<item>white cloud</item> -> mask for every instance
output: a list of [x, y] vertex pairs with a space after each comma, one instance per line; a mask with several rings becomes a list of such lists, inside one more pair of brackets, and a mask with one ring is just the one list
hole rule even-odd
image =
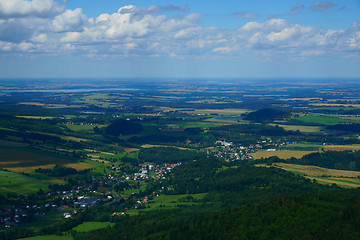
[[82, 13], [82, 9], [78, 8], [74, 10], [67, 10], [60, 15], [56, 16], [52, 22], [51, 25], [53, 31], [58, 32], [72, 31], [73, 32], [78, 31], [82, 31], [85, 23], [86, 23], [87, 19], [87, 17]]
[[26, 0], [0, 0], [0, 18], [23, 17], [34, 16], [41, 17], [45, 17], [57, 14], [64, 10], [64, 5], [60, 5], [60, 4], [51, 0], [34, 0], [30, 1]]
[[349, 39], [347, 42], [348, 42], [349, 46], [353, 49], [359, 49], [360, 51], [360, 30], [359, 32], [355, 32]]
[[164, 7], [152, 6], [148, 8], [139, 8], [130, 5], [120, 8], [118, 12], [111, 14], [102, 14], [95, 18], [86, 18], [81, 9], [67, 10], [47, 18], [31, 16], [25, 18], [24, 16], [0, 20], [0, 51], [9, 54], [19, 54], [19, 52], [27, 52], [33, 54], [79, 54], [95, 56], [137, 56], [194, 57], [212, 58], [225, 57], [240, 58], [245, 55], [264, 56], [268, 58], [280, 54], [288, 55], [292, 57], [317, 55], [323, 53], [339, 56], [346, 55], [347, 51], [352, 51], [352, 56], [359, 56], [360, 40], [360, 24], [355, 24], [349, 29], [336, 30], [293, 24], [283, 19], [271, 19], [264, 22], [248, 22], [234, 30], [229, 30], [212, 27], [203, 27], [200, 23], [201, 15], [196, 13], [173, 16], [168, 16], [160, 13], [166, 11], [181, 11], [181, 7], [168, 6]]
[[262, 26], [262, 24], [257, 22], [249, 22], [245, 24], [241, 29], [242, 30], [250, 31], [253, 30], [260, 29]]
[[19, 44], [18, 47], [20, 50], [24, 51], [28, 51], [30, 49], [34, 46], [32, 43], [23, 42]]
[[48, 40], [47, 35], [48, 34], [43, 33], [42, 34], [38, 34], [38, 35], [32, 37], [31, 40], [34, 42], [43, 43], [47, 41]]

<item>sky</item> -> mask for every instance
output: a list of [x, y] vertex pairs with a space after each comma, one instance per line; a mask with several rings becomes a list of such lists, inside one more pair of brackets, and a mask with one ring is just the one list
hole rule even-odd
[[172, 0], [66, 0], [0, 0], [0, 79], [13, 78], [252, 78], [360, 78], [360, 0], [335, 0], [327, 1], [305, 0], [254, 0], [250, 1], [228, 0], [216, 1]]

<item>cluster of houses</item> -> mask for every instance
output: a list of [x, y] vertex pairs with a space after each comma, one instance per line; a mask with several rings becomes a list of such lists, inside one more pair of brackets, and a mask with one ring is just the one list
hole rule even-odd
[[172, 171], [172, 169], [179, 165], [181, 165], [181, 163], [172, 164], [168, 163], [167, 163], [163, 165], [139, 164], [140, 170], [134, 174], [132, 178], [128, 176], [126, 179], [129, 180], [143, 180], [152, 178], [155, 179], [166, 179], [165, 175], [170, 172]]
[[267, 151], [276, 151], [277, 147], [290, 144], [296, 144], [296, 142], [289, 141], [287, 142], [274, 142], [271, 138], [267, 137], [263, 137], [255, 144], [251, 144], [248, 146], [242, 146], [241, 144], [237, 145], [233, 144], [233, 142], [227, 142], [224, 140], [219, 140], [215, 142], [217, 147], [211, 150], [207, 150], [208, 155], [212, 154], [219, 158], [229, 162], [229, 161], [244, 160], [250, 160], [253, 158], [247, 154], [252, 153], [259, 149], [263, 149]]

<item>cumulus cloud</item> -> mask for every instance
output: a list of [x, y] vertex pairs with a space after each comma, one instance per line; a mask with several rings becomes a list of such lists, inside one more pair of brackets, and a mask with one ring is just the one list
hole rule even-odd
[[316, 2], [311, 6], [308, 8], [311, 9], [313, 11], [325, 11], [330, 9], [336, 6], [337, 5], [333, 3], [328, 1], [323, 1], [325, 2]]
[[82, 9], [78, 8], [74, 10], [67, 10], [61, 14], [57, 16], [56, 16], [52, 22], [52, 27], [53, 31], [58, 32], [73, 31], [82, 31], [84, 25], [87, 20], [87, 17], [82, 13]]
[[[161, 14], [165, 11], [181, 11], [182, 7], [169, 6], [161, 7], [153, 5], [148, 8], [139, 8], [130, 5], [121, 8], [113, 14], [102, 14], [94, 18], [89, 18], [84, 15], [81, 9], [68, 10], [60, 12], [55, 16], [47, 18], [33, 16], [28, 18], [20, 17], [12, 19], [0, 19], [0, 52], [16, 54], [21, 53], [62, 55], [63, 54], [82, 54], [86, 56], [147, 56], [152, 57], [157, 56], [180, 58], [199, 56], [204, 58], [219, 57], [238, 57], [250, 53], [269, 56], [280, 54], [285, 54], [295, 56], [311, 56], [311, 54], [328, 54], [345, 55], [347, 51], [351, 51], [353, 56], [360, 56], [360, 24], [354, 24], [350, 29], [334, 30], [291, 23], [283, 19], [273, 18], [263, 22], [251, 21], [234, 30], [229, 30], [213, 27], [204, 27], [200, 25], [201, 14], [191, 13], [174, 16]], [[292, 9], [296, 11], [304, 7], [296, 4]], [[242, 17], [252, 17], [243, 13]]]
[[250, 12], [237, 12], [233, 13], [233, 15], [239, 18], [245, 19], [249, 19], [258, 17], [259, 15], [258, 13]]
[[34, 0], [30, 1], [26, 0], [0, 0], [0, 18], [26, 17], [31, 16], [46, 17], [58, 14], [65, 10], [65, 4], [62, 5], [52, 0]]

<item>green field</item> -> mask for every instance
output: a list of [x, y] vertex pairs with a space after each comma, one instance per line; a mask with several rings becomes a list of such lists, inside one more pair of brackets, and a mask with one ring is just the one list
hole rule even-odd
[[40, 188], [44, 190], [47, 190], [49, 184], [60, 183], [62, 183], [62, 181], [54, 179], [55, 180], [40, 180], [32, 177], [26, 176], [16, 173], [9, 172], [0, 170], [0, 194], [4, 194], [8, 192], [13, 192], [23, 194], [27, 194], [37, 192]]
[[7, 187], [12, 186], [18, 184], [23, 184], [30, 183], [38, 181], [37, 179], [26, 176], [19, 174], [0, 170], [0, 187]]
[[66, 124], [65, 126], [72, 131], [79, 132], [93, 132], [93, 129], [97, 126], [98, 128], [105, 127], [106, 125], [88, 125], [72, 124]]
[[300, 144], [292, 144], [284, 145], [279, 147], [280, 150], [290, 150], [307, 151], [318, 151], [324, 145], [316, 144], [312, 144], [302, 143]]
[[323, 116], [309, 115], [304, 115], [306, 116], [302, 116], [291, 118], [297, 120], [298, 120], [302, 122], [310, 124], [325, 125], [327, 126], [334, 125], [342, 123], [345, 123], [356, 122], [356, 121], [345, 119], [338, 118], [334, 117]]
[[108, 227], [108, 226], [112, 227], [116, 224], [115, 223], [105, 222], [85, 222], [81, 224], [74, 228], [72, 229], [75, 230], [78, 232], [86, 232], [99, 229]]
[[[177, 208], [183, 206], [190, 206], [198, 204], [199, 203], [195, 200], [200, 200], [204, 198], [205, 197], [207, 193], [201, 193], [197, 194], [191, 194], [171, 195], [161, 195], [157, 197], [154, 197], [154, 198], [149, 204], [145, 205], [148, 208], [136, 210], [138, 209], [133, 209], [129, 210], [129, 213], [137, 213], [140, 211], [148, 211], [166, 209], [173, 208]], [[187, 196], [190, 196], [196, 201], [182, 201], [183, 198], [184, 200]]]
[[49, 235], [44, 235], [42, 236], [38, 236], [27, 238], [23, 238], [23, 240], [71, 240], [74, 238], [66, 236]]

